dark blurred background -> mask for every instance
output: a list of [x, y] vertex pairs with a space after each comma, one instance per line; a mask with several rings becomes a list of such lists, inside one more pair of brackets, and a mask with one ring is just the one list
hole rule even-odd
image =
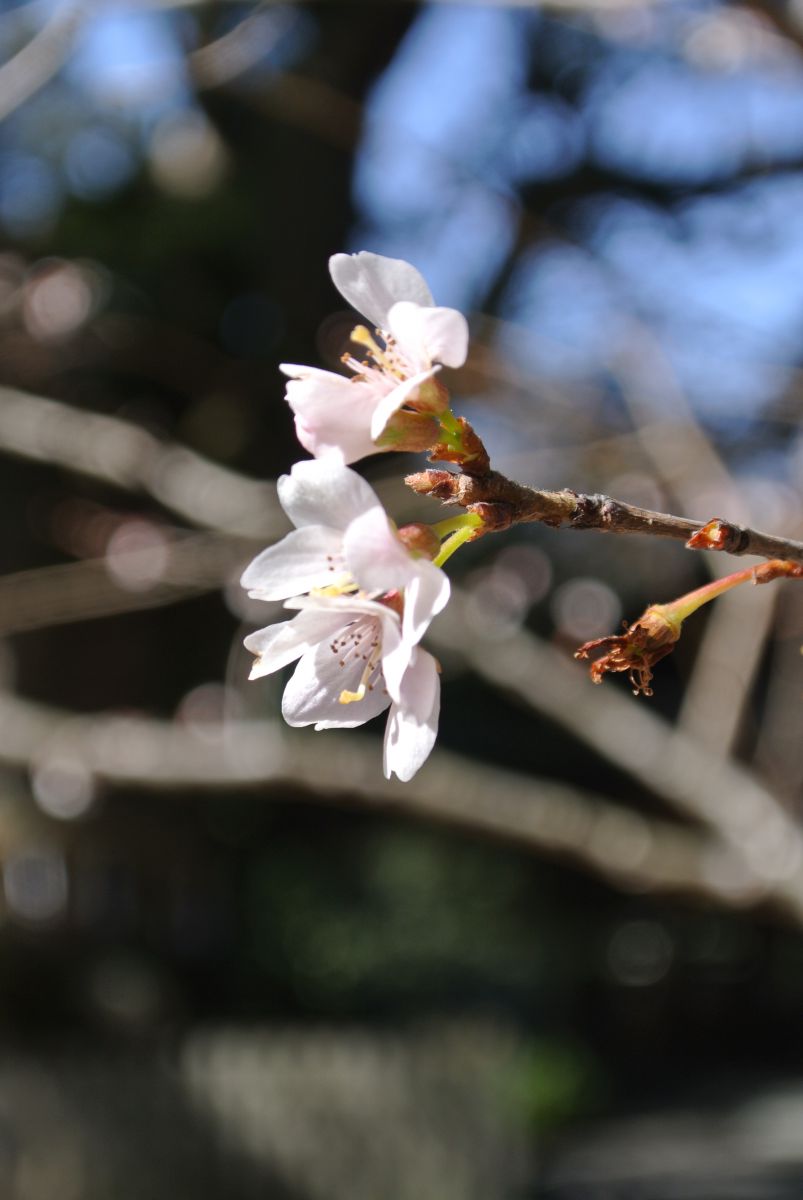
[[[329, 254], [366, 248], [415, 262], [439, 301], [470, 314], [473, 350], [448, 385], [503, 471], [526, 483], [596, 492], [699, 519], [720, 516], [801, 537], [803, 293], [803, 15], [800, 3], [608, 0], [497, 5], [7, 0], [0, 8], [0, 546], [0, 1194], [14, 1200], [286, 1197], [290, 1200], [775, 1200], [803, 1192], [803, 873], [801, 716], [803, 611], [795, 583], [737, 591], [691, 621], [675, 654], [658, 667], [654, 699], [633, 698], [620, 678], [593, 689], [571, 651], [730, 567], [672, 543], [529, 527], [467, 547], [449, 563], [456, 599], [431, 632], [444, 680], [440, 749], [410, 785], [381, 780], [381, 724], [346, 735], [285, 730], [279, 718], [281, 677], [248, 684], [244, 634], [281, 616], [281, 607], [247, 601], [236, 584], [244, 563], [286, 529], [274, 482], [299, 456], [278, 362], [336, 367], [353, 321], [327, 276]], [[438, 507], [407, 494], [400, 479], [415, 461], [383, 454], [360, 466], [398, 519], [433, 519]]]

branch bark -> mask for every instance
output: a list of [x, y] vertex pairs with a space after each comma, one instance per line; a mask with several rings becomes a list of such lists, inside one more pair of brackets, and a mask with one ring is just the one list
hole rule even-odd
[[513, 481], [496, 471], [481, 475], [431, 469], [406, 476], [406, 483], [417, 493], [431, 495], [450, 505], [460, 506], [482, 517], [486, 531], [501, 531], [517, 524], [538, 522], [556, 529], [593, 530], [617, 534], [640, 534], [689, 542], [695, 535], [703, 534], [714, 523], [717, 536], [703, 536], [690, 548], [716, 550], [737, 556], [748, 555], [803, 563], [803, 543], [765, 533], [717, 518], [713, 521], [703, 522], [641, 508], [601, 494], [586, 494], [567, 489], [556, 491], [537, 489]]

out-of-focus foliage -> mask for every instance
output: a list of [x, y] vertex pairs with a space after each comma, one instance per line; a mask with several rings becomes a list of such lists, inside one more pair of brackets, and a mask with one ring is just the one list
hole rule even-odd
[[[623, 884], [620, 891], [567, 860], [366, 804], [366, 746], [381, 760], [374, 730], [354, 734], [354, 768], [326, 774], [328, 734], [308, 731], [293, 753], [322, 762], [323, 792], [298, 787], [285, 763], [269, 785], [191, 787], [168, 771], [136, 724], [90, 730], [87, 745], [111, 738], [122, 770], [113, 786], [72, 750], [76, 714], [151, 715], [213, 747], [228, 723], [258, 718], [270, 746], [282, 681], [248, 684], [242, 633], [281, 614], [240, 595], [237, 571], [260, 544], [261, 512], [217, 523], [243, 543], [186, 542], [188, 530], [239, 488], [223, 470], [194, 491], [196, 459], [177, 455], [144, 480], [122, 468], [140, 429], [230, 471], [271, 481], [299, 457], [277, 362], [336, 366], [352, 325], [325, 271], [330, 253], [364, 248], [414, 261], [440, 301], [471, 314], [472, 356], [448, 383], [501, 469], [524, 483], [573, 487], [705, 520], [717, 514], [798, 537], [803, 450], [798, 424], [803, 313], [803, 33], [797, 8], [698, 2], [615, 5], [117, 3], [94, 6], [31, 0], [0, 12], [0, 384], [128, 422], [134, 441], [94, 425], [82, 452], [115, 470], [71, 470], [57, 410], [25, 409], [0, 390], [2, 461], [1, 677], [4, 694], [63, 710], [21, 765], [10, 717], [2, 734], [0, 1015], [16, 1054], [0, 1077], [0, 1122], [16, 1149], [0, 1157], [0, 1192], [24, 1200], [53, 1195], [72, 1197], [176, 1196], [170, 1162], [191, 1195], [465, 1200], [523, 1194], [578, 1198], [729, 1195], [740, 1170], [760, 1195], [797, 1196], [803, 1174], [799, 1136], [772, 1136], [780, 1102], [754, 1089], [795, 1085], [803, 964], [799, 931], [711, 857], [706, 878], [724, 907], [632, 884], [619, 837], [585, 851], [580, 862]], [[528, 528], [466, 548], [449, 566], [467, 593], [468, 633], [493, 655], [532, 633], [563, 653], [705, 580], [710, 564], [672, 544]], [[653, 711], [673, 729], [747, 770], [795, 816], [800, 814], [801, 605], [794, 586], [699, 619], [658, 673]], [[576, 723], [553, 711], [549, 674], [532, 679], [537, 712], [444, 649], [442, 743], [464, 759], [529, 776], [534, 807], [553, 780], [670, 827], [669, 797], [608, 703], [618, 683], [593, 691]], [[700, 1156], [690, 1179], [678, 1163], [695, 1136], [681, 1124], [589, 1134], [587, 1161], [570, 1140], [579, 1123], [660, 1112], [709, 1106], [715, 1138], [740, 1144], [732, 1174]], [[781, 832], [762, 828], [750, 845], [768, 892], [801, 870]], [[364, 466], [401, 520], [426, 511], [397, 484], [405, 464], [383, 455]], [[647, 1170], [638, 1146], [648, 1146], [662, 1169]], [[653, 845], [648, 824], [632, 861]], [[708, 788], [681, 778], [675, 794]]]

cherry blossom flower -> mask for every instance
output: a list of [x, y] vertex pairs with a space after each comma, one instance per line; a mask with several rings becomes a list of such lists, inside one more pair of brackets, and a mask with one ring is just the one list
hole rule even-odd
[[389, 603], [356, 596], [323, 594], [289, 599], [285, 606], [300, 610], [293, 619], [261, 629], [245, 639], [245, 646], [256, 655], [250, 678], [258, 678], [299, 660], [283, 694], [282, 713], [288, 724], [298, 727], [312, 725], [318, 730], [357, 727], [390, 707], [384, 746], [384, 773], [388, 779], [394, 772], [403, 782], [411, 779], [430, 753], [436, 739], [439, 709], [440, 691], [437, 661], [419, 646], [408, 646], [401, 655], [398, 651], [404, 646], [399, 615]]
[[246, 639], [245, 646], [256, 655], [250, 678], [258, 678], [300, 660], [284, 692], [282, 713], [290, 725], [314, 724], [316, 729], [357, 727], [390, 706], [385, 747], [385, 773], [409, 780], [428, 755], [436, 737], [439, 706], [439, 686], [436, 661], [418, 645], [432, 618], [445, 606], [449, 595], [449, 579], [429, 559], [411, 554], [394, 530], [375, 493], [359, 475], [334, 459], [300, 462], [278, 484], [280, 501], [297, 529], [259, 555], [244, 572], [242, 582], [254, 599], [285, 600], [285, 607], [299, 610], [294, 618], [257, 631]]
[[330, 274], [339, 291], [375, 328], [356, 327], [351, 340], [368, 352], [362, 361], [349, 354], [343, 360], [353, 373], [352, 378], [311, 367], [282, 363], [281, 370], [290, 377], [286, 397], [294, 412], [297, 434], [303, 446], [316, 457], [334, 456], [347, 463], [383, 449], [425, 450], [438, 441], [440, 425], [437, 416], [448, 408], [448, 394], [435, 377], [441, 366], [460, 367], [465, 361], [468, 343], [467, 321], [457, 310], [436, 306], [424, 279], [412, 264], [363, 251], [355, 255], [337, 254], [330, 259]]

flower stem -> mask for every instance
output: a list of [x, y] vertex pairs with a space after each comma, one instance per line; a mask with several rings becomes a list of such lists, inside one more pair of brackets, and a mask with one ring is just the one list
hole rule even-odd
[[755, 579], [755, 567], [751, 566], [701, 587], [681, 597], [667, 605], [657, 606], [664, 610], [671, 619], [681, 622], [703, 605], [715, 599], [734, 587]]
[[481, 517], [475, 513], [465, 513], [459, 516], [439, 522], [431, 527], [438, 537], [446, 537], [437, 556], [433, 560], [436, 566], [442, 566], [460, 546], [473, 539], [476, 532], [484, 523]]
[[470, 529], [463, 529], [456, 532], [449, 536], [442, 546], [440, 552], [433, 561], [436, 566], [441, 567], [456, 550], [467, 541], [471, 540], [474, 532]]
[[458, 516], [444, 520], [433, 525], [432, 528], [439, 538], [443, 538], [455, 532], [466, 528], [475, 529], [480, 527], [483, 523], [482, 518], [478, 515], [474, 513], [465, 513]]

